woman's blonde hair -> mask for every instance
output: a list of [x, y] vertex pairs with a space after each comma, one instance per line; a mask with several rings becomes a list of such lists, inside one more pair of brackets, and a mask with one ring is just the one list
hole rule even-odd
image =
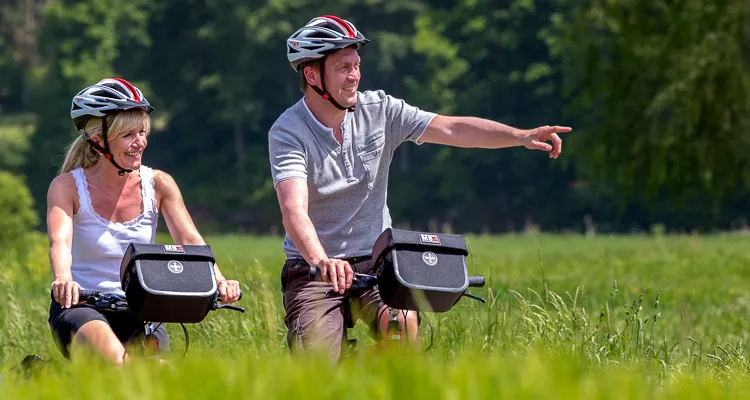
[[[101, 138], [102, 128], [102, 118], [92, 118], [87, 121], [82, 132], [68, 147], [66, 156], [59, 172], [61, 174], [77, 168], [87, 168], [97, 163], [99, 159], [99, 154], [86, 140], [96, 136]], [[150, 117], [142, 108], [137, 108], [118, 112], [118, 113], [107, 117], [107, 140], [110, 141], [117, 138], [124, 133], [137, 129], [144, 129], [148, 135], [150, 131]]]

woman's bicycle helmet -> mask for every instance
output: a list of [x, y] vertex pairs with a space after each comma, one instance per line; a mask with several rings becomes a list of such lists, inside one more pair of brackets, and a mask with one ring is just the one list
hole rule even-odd
[[89, 138], [84, 138], [92, 147], [99, 151], [119, 170], [121, 176], [126, 172], [132, 172], [132, 170], [123, 169], [115, 162], [109, 149], [107, 137], [107, 122], [105, 116], [121, 111], [136, 108], [144, 108], [147, 113], [151, 113], [154, 109], [145, 98], [140, 90], [125, 79], [117, 78], [105, 78], [93, 85], [86, 87], [72, 98], [71, 118], [77, 130], [82, 131], [87, 121], [91, 118], [102, 118], [102, 138], [104, 143], [103, 147]]

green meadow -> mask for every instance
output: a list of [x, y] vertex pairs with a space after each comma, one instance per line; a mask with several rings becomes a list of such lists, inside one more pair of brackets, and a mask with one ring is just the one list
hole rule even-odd
[[[358, 342], [357, 348], [335, 366], [318, 354], [290, 356], [286, 348], [279, 278], [283, 257], [280, 238], [241, 236], [207, 237], [225, 276], [241, 281], [244, 297], [238, 304], [247, 309], [243, 314], [227, 311], [211, 312], [201, 324], [189, 324], [189, 353], [184, 357], [185, 337], [179, 324], [168, 325], [172, 352], [164, 355], [168, 365], [159, 365], [152, 359], [135, 357], [130, 365], [117, 369], [83, 353], [71, 362], [60, 357], [47, 325], [50, 277], [45, 237], [36, 237], [0, 258], [0, 360], [3, 367], [0, 394], [2, 398], [89, 398], [128, 399], [140, 396], [157, 399], [204, 398], [332, 398], [336, 397], [448, 399], [483, 398], [595, 398], [618, 399], [659, 398], [732, 398], [750, 395], [750, 372], [746, 351], [750, 322], [750, 248], [747, 234], [735, 233], [706, 236], [623, 236], [535, 235], [467, 236], [471, 254], [468, 259], [469, 273], [485, 275], [487, 285], [469, 291], [488, 300], [485, 304], [466, 298], [447, 313], [424, 313], [420, 332], [421, 348], [398, 352], [394, 349], [376, 350], [361, 322], [350, 333]], [[36, 354], [47, 361], [29, 377], [14, 370], [26, 354]]]

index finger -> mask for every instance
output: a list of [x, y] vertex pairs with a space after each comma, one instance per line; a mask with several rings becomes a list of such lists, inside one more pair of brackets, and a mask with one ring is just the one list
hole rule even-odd
[[64, 303], [62, 292], [60, 285], [54, 285], [53, 283], [53, 292], [55, 300], [59, 303], [62, 304]]
[[560, 126], [553, 126], [549, 127], [544, 127], [543, 129], [545, 133], [563, 133], [572, 131], [572, 127]]
[[219, 283], [218, 286], [219, 292], [222, 302], [225, 302], [227, 298], [227, 286], [224, 284]]
[[330, 280], [328, 274], [329, 269], [327, 264], [326, 262], [323, 262], [319, 263], [318, 268], [322, 277], [322, 278], [325, 283], [330, 283]]

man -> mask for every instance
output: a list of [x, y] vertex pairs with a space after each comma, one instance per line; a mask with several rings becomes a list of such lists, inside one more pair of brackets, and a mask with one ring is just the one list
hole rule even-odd
[[[303, 97], [279, 117], [269, 132], [270, 164], [286, 233], [283, 249], [287, 257], [281, 276], [288, 344], [292, 350], [320, 345], [329, 352], [332, 359], [338, 359], [346, 335], [343, 293], [352, 283], [353, 272], [369, 273], [372, 269], [371, 249], [379, 234], [392, 224], [386, 202], [388, 169], [395, 150], [402, 142], [431, 143], [462, 147], [499, 148], [517, 146], [548, 151], [551, 158], [559, 157], [562, 143], [556, 132], [570, 132], [568, 127], [547, 126], [529, 130], [522, 130], [480, 118], [443, 116], [421, 110], [380, 91], [357, 92], [360, 77], [360, 58], [356, 52], [370, 41], [349, 22], [334, 16], [315, 17], [287, 39], [287, 54], [292, 67], [300, 73]], [[350, 300], [354, 318], [364, 319], [374, 331], [384, 335], [390, 315], [381, 301], [376, 289]], [[413, 343], [418, 342], [418, 316], [414, 313], [398, 313], [403, 335]], [[310, 281], [306, 276], [311, 265], [320, 268], [325, 282]], [[334, 295], [325, 295], [332, 286]]]

